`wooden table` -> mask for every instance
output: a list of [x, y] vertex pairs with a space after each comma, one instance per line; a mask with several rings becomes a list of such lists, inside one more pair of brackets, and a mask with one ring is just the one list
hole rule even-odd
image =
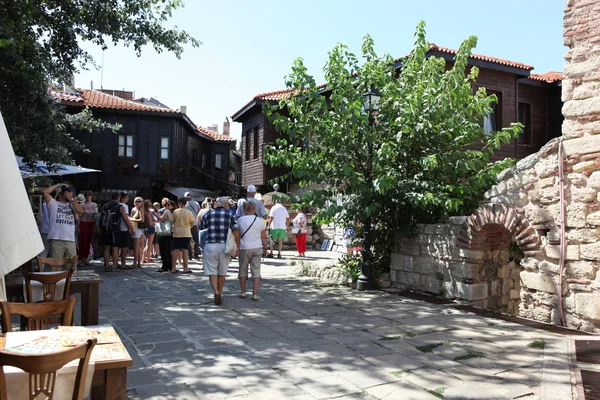
[[[99, 284], [103, 283], [103, 279], [97, 274], [91, 271], [77, 271], [73, 274], [70, 289], [70, 294], [81, 294], [81, 325], [98, 325], [99, 313]], [[7, 294], [7, 298], [17, 298], [23, 301], [23, 277], [20, 273], [6, 275], [5, 279]]]
[[[125, 356], [118, 359], [98, 361], [95, 362], [95, 369], [93, 377], [90, 398], [94, 400], [126, 400], [127, 396], [127, 368], [132, 365], [132, 359], [124, 348]], [[5, 335], [0, 335], [0, 349], [4, 349], [6, 339]], [[103, 346], [101, 343], [95, 346]]]

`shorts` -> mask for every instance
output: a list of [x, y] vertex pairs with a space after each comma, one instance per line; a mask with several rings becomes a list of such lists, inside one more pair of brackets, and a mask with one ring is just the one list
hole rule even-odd
[[129, 243], [131, 236], [129, 232], [130, 231], [120, 231], [119, 233], [118, 231], [118, 236], [117, 245], [121, 248], [129, 248]]
[[206, 243], [203, 254], [204, 275], [209, 276], [213, 275], [226, 276], [230, 260], [230, 256], [225, 253], [225, 243]]
[[68, 258], [77, 255], [76, 246], [74, 241], [58, 240], [51, 239], [49, 241], [50, 247], [49, 258]]
[[155, 232], [155, 227], [151, 227], [151, 228], [144, 229], [144, 234], [148, 235], [155, 234], [156, 230]]
[[252, 278], [261, 278], [260, 274], [261, 260], [263, 253], [263, 248], [257, 248], [255, 249], [248, 249], [240, 250], [239, 257], [239, 272], [238, 277], [248, 277], [248, 265], [250, 268]]
[[172, 241], [172, 250], [188, 250], [191, 238], [187, 237], [187, 238], [183, 237], [183, 238], [174, 237]]
[[136, 228], [135, 227], [132, 237], [133, 239], [137, 239], [141, 238], [143, 231], [142, 229]]
[[281, 239], [286, 239], [287, 237], [287, 231], [284, 229], [271, 229], [270, 231], [270, 235], [274, 240]]
[[102, 232], [100, 235], [100, 241], [103, 246], [117, 247], [120, 246], [120, 242], [121, 238], [120, 233], [122, 232], [114, 231], [105, 231], [107, 232]]

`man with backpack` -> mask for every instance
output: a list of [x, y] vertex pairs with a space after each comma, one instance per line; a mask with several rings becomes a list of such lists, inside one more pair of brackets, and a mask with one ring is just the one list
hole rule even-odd
[[[122, 241], [120, 225], [123, 221], [129, 229], [129, 233], [133, 232], [133, 227], [129, 219], [125, 210], [120, 202], [121, 198], [120, 193], [113, 193], [111, 196], [111, 201], [105, 204], [102, 209], [100, 216], [99, 224], [101, 231], [101, 242], [104, 246], [104, 266], [106, 271], [113, 271], [117, 270], [119, 250]], [[110, 267], [110, 257], [112, 254], [113, 268]]]

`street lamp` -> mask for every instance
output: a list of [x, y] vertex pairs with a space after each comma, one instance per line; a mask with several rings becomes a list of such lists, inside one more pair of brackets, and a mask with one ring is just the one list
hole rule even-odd
[[[375, 290], [375, 281], [373, 275], [373, 255], [371, 251], [372, 233], [372, 221], [370, 216], [365, 220], [364, 233], [364, 240], [362, 253], [361, 272], [357, 281], [357, 290]], [[375, 115], [379, 110], [379, 102], [381, 97], [379, 91], [374, 88], [369, 88], [369, 90], [363, 94], [364, 98], [363, 107], [363, 111], [368, 115], [369, 129], [373, 129], [375, 125]], [[367, 153], [366, 176], [367, 181], [371, 186], [372, 182], [372, 167], [373, 147], [372, 140], [367, 140]]]

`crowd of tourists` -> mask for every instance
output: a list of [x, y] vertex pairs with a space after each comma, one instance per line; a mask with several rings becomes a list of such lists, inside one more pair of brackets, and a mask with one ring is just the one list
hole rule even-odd
[[[268, 214], [262, 202], [256, 198], [256, 188], [253, 184], [247, 187], [247, 197], [235, 201], [227, 197], [206, 198], [199, 204], [189, 191], [176, 201], [164, 197], [160, 203], [138, 197], [134, 198], [130, 208], [128, 192], [116, 192], [111, 194], [111, 200], [99, 206], [93, 200], [93, 193], [87, 190], [75, 198], [72, 188], [66, 184], [56, 184], [43, 191], [44, 202], [39, 216], [40, 228], [45, 247], [42, 257], [66, 258], [78, 255], [80, 265], [89, 265], [93, 249], [92, 242], [97, 236], [103, 248], [104, 269], [109, 272], [137, 268], [141, 268], [144, 263], [156, 263], [159, 257], [161, 267], [157, 272], [192, 274], [189, 264], [190, 259], [199, 260], [213, 288], [215, 304], [221, 304], [223, 288], [231, 258], [238, 258], [239, 267], [240, 297], [246, 298], [246, 284], [250, 273], [252, 281], [252, 300], [258, 300], [261, 258], [282, 258], [282, 248], [290, 227], [290, 216], [284, 205], [276, 201]], [[292, 220], [291, 231], [295, 237], [299, 257], [304, 257], [306, 250], [307, 220], [299, 205], [293, 205], [298, 215]], [[128, 257], [134, 260], [128, 265]]]

